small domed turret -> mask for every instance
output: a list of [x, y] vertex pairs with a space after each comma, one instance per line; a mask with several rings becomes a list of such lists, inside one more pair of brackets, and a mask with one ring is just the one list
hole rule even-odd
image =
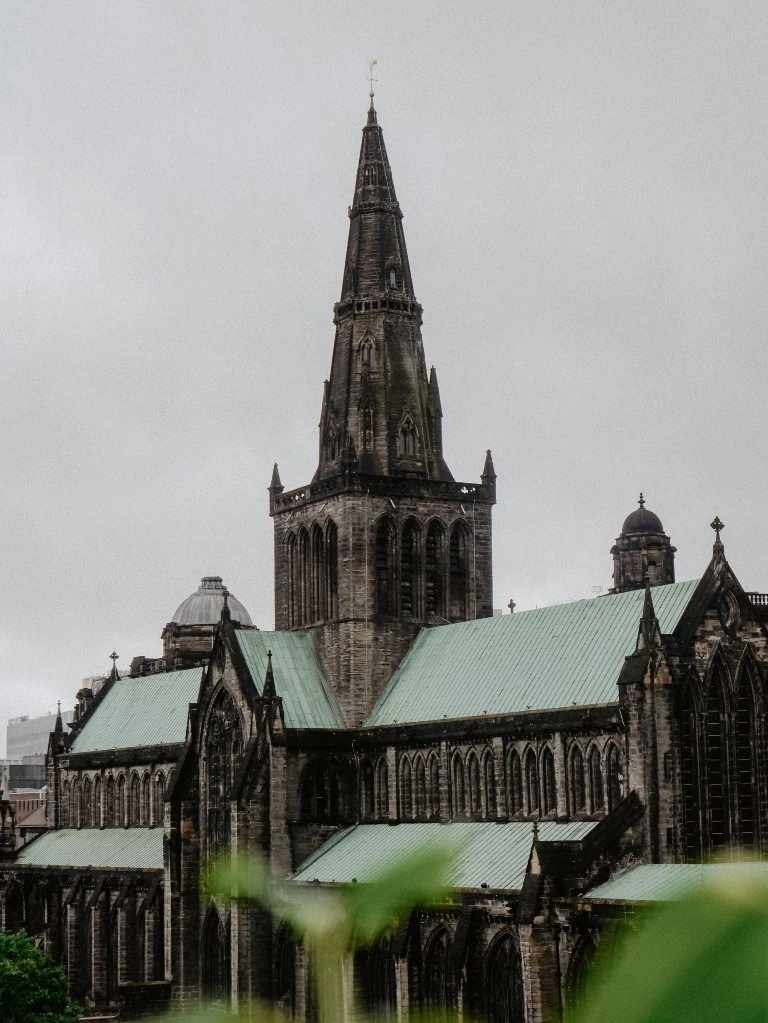
[[642, 491], [638, 501], [638, 507], [625, 518], [620, 535], [611, 550], [614, 561], [614, 586], [611, 592], [622, 592], [643, 587], [647, 579], [652, 586], [674, 582], [674, 556], [676, 549], [664, 531], [660, 518], [646, 507]]
[[178, 606], [171, 620], [165, 627], [162, 634], [163, 648], [163, 658], [166, 668], [192, 667], [206, 662], [211, 652], [213, 637], [226, 604], [228, 611], [228, 619], [243, 626], [252, 626], [252, 620], [245, 607], [226, 589], [220, 576], [205, 576], [201, 581], [201, 585]]

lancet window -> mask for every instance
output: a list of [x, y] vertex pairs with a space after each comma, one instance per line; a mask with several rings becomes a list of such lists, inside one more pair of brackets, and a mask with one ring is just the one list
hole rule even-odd
[[623, 797], [623, 759], [617, 746], [612, 743], [608, 746], [606, 757], [607, 791], [609, 813], [617, 806]]
[[465, 781], [465, 774], [464, 763], [458, 753], [453, 756], [452, 765], [452, 804], [453, 816], [461, 816], [465, 814], [466, 810]]
[[451, 619], [462, 620], [470, 617], [470, 609], [468, 605], [469, 583], [469, 531], [464, 523], [457, 523], [451, 528], [449, 558], [450, 565], [449, 578], [449, 615]]
[[405, 522], [402, 534], [401, 549], [400, 598], [400, 611], [403, 616], [408, 617], [418, 614], [419, 597], [418, 592], [418, 524], [412, 520]]
[[394, 570], [395, 544], [395, 531], [394, 524], [386, 517], [378, 524], [375, 535], [374, 553], [376, 613], [382, 615], [392, 615], [395, 611], [395, 574]]
[[433, 752], [429, 759], [429, 785], [430, 817], [434, 819], [439, 818], [440, 814], [440, 775], [439, 762], [437, 757]]
[[524, 809], [523, 800], [523, 776], [521, 760], [518, 752], [513, 748], [509, 751], [507, 762], [508, 806], [508, 811], [510, 815], [521, 813]]
[[583, 756], [580, 748], [574, 744], [570, 758], [570, 776], [571, 804], [572, 812], [577, 813], [584, 812], [586, 808], [586, 794], [584, 764]]
[[547, 814], [551, 813], [557, 809], [555, 768], [553, 752], [549, 747], [545, 747], [542, 756], [542, 774], [543, 784], [542, 788], [543, 802], [543, 812]]
[[400, 766], [400, 780], [402, 817], [407, 819], [413, 816], [412, 774], [410, 761], [407, 757], [403, 757]]
[[229, 692], [223, 687], [216, 696], [206, 721], [204, 741], [205, 812], [207, 853], [210, 857], [230, 846], [230, 802], [232, 798], [232, 787], [242, 747], [243, 737], [241, 717]]
[[536, 755], [533, 749], [529, 749], [526, 755], [525, 767], [526, 785], [527, 810], [529, 814], [536, 813], [539, 809], [539, 782]]
[[425, 608], [427, 617], [444, 617], [444, 601], [443, 567], [444, 531], [439, 522], [432, 522], [427, 529], [425, 544]]
[[504, 934], [494, 942], [487, 956], [485, 972], [485, 992], [488, 1023], [523, 1023], [525, 1018], [521, 963], [520, 954], [510, 934]]
[[388, 776], [387, 763], [382, 757], [377, 764], [376, 773], [376, 812], [379, 817], [383, 818], [387, 816], [389, 808], [388, 789]]
[[474, 751], [470, 751], [467, 760], [467, 775], [469, 799], [469, 807], [470, 815], [474, 817], [482, 816], [482, 801], [480, 777], [480, 769], [477, 756]]
[[447, 1020], [453, 1018], [455, 1010], [457, 985], [450, 959], [451, 936], [446, 928], [441, 928], [433, 934], [428, 944], [424, 962], [423, 997], [423, 1006], [428, 1012], [431, 1020]]
[[402, 458], [415, 458], [417, 454], [417, 430], [412, 415], [406, 410], [403, 415], [398, 428], [397, 441], [397, 447], [398, 455]]
[[593, 814], [604, 811], [604, 791], [602, 770], [599, 750], [593, 745], [588, 756], [588, 767], [590, 812]]
[[496, 791], [494, 758], [490, 751], [486, 751], [483, 760], [483, 781], [484, 817], [496, 817]]
[[97, 776], [94, 780], [93, 787], [93, 808], [92, 819], [94, 827], [101, 827], [104, 822], [102, 816], [102, 785], [100, 777]]
[[414, 768], [414, 793], [415, 813], [416, 817], [422, 819], [427, 816], [427, 784], [426, 769], [423, 757], [420, 755], [416, 757]]
[[90, 828], [93, 826], [92, 803], [92, 783], [90, 778], [86, 776], [83, 782], [82, 797], [82, 826], [85, 828]]

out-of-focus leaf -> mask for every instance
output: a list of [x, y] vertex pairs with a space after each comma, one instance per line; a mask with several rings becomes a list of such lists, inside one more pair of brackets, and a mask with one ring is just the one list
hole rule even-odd
[[615, 1023], [618, 1013], [623, 1023], [730, 1023], [764, 1023], [768, 1018], [768, 888], [750, 876], [747, 869], [742, 877], [701, 889], [695, 896], [666, 907], [654, 915], [636, 936], [625, 941], [615, 963], [604, 963], [590, 976], [587, 1002], [578, 1017], [579, 1023]]
[[346, 904], [354, 942], [360, 945], [369, 944], [395, 925], [400, 918], [417, 906], [430, 906], [445, 898], [447, 893], [446, 882], [450, 867], [455, 858], [455, 848], [446, 846], [438, 847], [414, 854], [382, 872], [375, 881], [346, 888], [341, 893]]

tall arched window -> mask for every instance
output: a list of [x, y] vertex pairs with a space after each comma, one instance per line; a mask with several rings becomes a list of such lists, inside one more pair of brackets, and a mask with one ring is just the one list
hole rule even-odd
[[723, 849], [730, 841], [729, 814], [728, 753], [726, 711], [725, 680], [719, 671], [715, 670], [712, 674], [707, 689], [705, 714], [707, 753], [707, 776], [709, 803], [710, 829], [710, 845], [713, 850]]
[[377, 815], [381, 818], [387, 817], [389, 809], [388, 792], [388, 773], [386, 760], [382, 757], [377, 764], [376, 773], [376, 809]]
[[570, 758], [570, 772], [571, 804], [573, 813], [585, 812], [586, 807], [586, 790], [585, 785], [584, 762], [581, 750], [577, 745], [574, 745]]
[[165, 782], [165, 777], [162, 772], [158, 772], [155, 777], [155, 797], [154, 820], [156, 825], [162, 826], [164, 824]]
[[326, 571], [326, 617], [332, 620], [338, 616], [338, 530], [336, 524], [332, 521], [326, 526], [326, 541], [325, 545], [326, 555], [325, 563]]
[[425, 609], [427, 617], [445, 617], [444, 596], [444, 530], [439, 522], [432, 522], [427, 529], [425, 544]]
[[296, 941], [289, 927], [284, 923], [279, 926], [275, 937], [273, 961], [273, 988], [274, 1000], [286, 1014], [288, 1018], [293, 1017], [295, 1005], [296, 957]]
[[151, 826], [151, 790], [150, 777], [149, 773], [145, 773], [142, 780], [141, 820], [141, 824], [146, 827]]
[[608, 807], [609, 812], [616, 808], [623, 797], [623, 759], [617, 746], [611, 743], [608, 748], [606, 757], [607, 775], [607, 785]]
[[360, 949], [355, 956], [355, 971], [359, 982], [361, 1001], [361, 1007], [365, 1012], [365, 1018], [386, 1019], [394, 1019], [396, 1003], [396, 979], [395, 962], [389, 939], [383, 938], [368, 948]]
[[525, 1017], [521, 962], [520, 955], [510, 934], [505, 934], [494, 942], [487, 956], [485, 974], [485, 993], [488, 1023], [524, 1023]]
[[432, 753], [429, 759], [429, 814], [431, 818], [436, 819], [440, 817], [440, 777], [439, 762], [436, 755]]
[[531, 747], [526, 755], [526, 786], [527, 810], [529, 814], [533, 814], [539, 810], [539, 785], [537, 763], [536, 756], [534, 751]]
[[453, 816], [462, 816], [466, 811], [465, 784], [465, 775], [464, 764], [459, 753], [454, 755], [452, 762], [452, 790]]
[[401, 547], [400, 598], [400, 609], [403, 616], [410, 617], [418, 614], [418, 524], [413, 520], [408, 520], [403, 528]]
[[100, 776], [96, 776], [93, 785], [93, 811], [92, 818], [94, 827], [102, 827], [105, 823], [103, 818], [102, 809], [102, 785]]
[[374, 786], [374, 773], [373, 768], [369, 760], [365, 759], [362, 763], [361, 768], [361, 812], [363, 817], [366, 818], [373, 816], [375, 811]]
[[401, 421], [398, 431], [398, 456], [406, 458], [415, 458], [417, 454], [417, 431], [412, 416], [406, 412]]
[[701, 843], [702, 833], [700, 781], [700, 741], [699, 718], [697, 711], [697, 697], [693, 678], [684, 686], [681, 698], [680, 713], [682, 800], [684, 834], [684, 846], [686, 859], [695, 860], [700, 856], [702, 849]]
[[318, 621], [323, 620], [325, 616], [326, 573], [325, 564], [325, 546], [323, 532], [318, 525], [314, 524], [312, 528], [311, 540], [312, 554], [311, 593], [311, 621]]
[[451, 531], [449, 549], [449, 617], [453, 620], [464, 620], [470, 618], [470, 611], [468, 599], [469, 591], [469, 579], [470, 559], [469, 555], [470, 541], [469, 529], [465, 523], [459, 522], [454, 525]]
[[590, 812], [594, 814], [604, 811], [604, 794], [602, 770], [601, 766], [599, 750], [593, 745], [589, 753], [588, 758], [589, 791], [590, 797]]
[[129, 793], [128, 818], [128, 824], [131, 826], [136, 826], [140, 824], [140, 782], [137, 774], [133, 773], [130, 780]]
[[742, 670], [737, 694], [735, 728], [735, 750], [736, 784], [738, 799], [739, 832], [740, 844], [757, 848], [759, 844], [759, 832], [760, 778], [756, 766], [756, 753], [758, 748], [757, 719], [755, 703], [755, 692], [750, 671]]
[[70, 814], [71, 826], [76, 827], [81, 827], [81, 812], [82, 808], [81, 795], [81, 788], [80, 779], [76, 777], [72, 783], [71, 798], [71, 812]]
[[375, 584], [375, 605], [377, 614], [389, 616], [395, 614], [395, 580], [394, 576], [395, 536], [394, 524], [388, 519], [384, 519], [378, 524], [375, 535], [374, 556]]
[[513, 747], [509, 752], [507, 762], [508, 804], [508, 811], [511, 816], [524, 811], [522, 767], [519, 753]]
[[68, 827], [70, 823], [70, 785], [68, 780], [64, 780], [61, 787], [60, 818], [62, 827]]
[[543, 800], [544, 800], [543, 811], [546, 815], [553, 812], [557, 809], [556, 786], [556, 782], [554, 758], [552, 751], [549, 747], [545, 747], [542, 756]]
[[86, 776], [83, 781], [82, 796], [82, 826], [85, 828], [92, 828], [92, 785], [90, 777]]
[[456, 984], [450, 959], [451, 938], [447, 928], [441, 928], [433, 934], [428, 943], [424, 963], [423, 1006], [433, 1020], [448, 1020], [454, 1016], [456, 1001]]
[[471, 750], [467, 758], [467, 774], [469, 801], [469, 807], [470, 815], [474, 817], [482, 815], [482, 800], [479, 763], [475, 751]]
[[496, 817], [496, 798], [495, 767], [493, 755], [490, 751], [486, 751], [483, 760], [483, 788], [484, 816], [488, 818]]
[[299, 532], [298, 537], [299, 564], [300, 574], [300, 604], [301, 624], [306, 624], [312, 621], [312, 603], [311, 598], [312, 578], [311, 545], [310, 535], [306, 528], [302, 527]]
[[297, 546], [296, 534], [290, 533], [286, 539], [287, 585], [287, 611], [289, 626], [294, 627], [300, 624], [299, 600], [300, 580], [298, 565], [299, 560]]
[[400, 770], [401, 774], [401, 797], [402, 817], [409, 819], [413, 816], [412, 772], [410, 762], [408, 758], [404, 756], [401, 760]]
[[215, 697], [205, 725], [203, 744], [205, 761], [205, 809], [207, 852], [209, 856], [230, 846], [230, 809], [231, 791], [237, 766], [237, 757], [242, 747], [242, 725], [240, 715], [229, 692], [223, 687]]
[[415, 811], [416, 818], [423, 818], [427, 816], [427, 790], [426, 767], [422, 756], [418, 755], [415, 760], [414, 767]]
[[126, 826], [126, 815], [127, 811], [126, 802], [126, 783], [125, 776], [120, 774], [117, 781], [116, 794], [115, 822], [117, 827], [122, 827]]
[[106, 783], [106, 826], [113, 827], [116, 825], [116, 809], [115, 786], [114, 778], [110, 773]]
[[230, 953], [229, 930], [223, 923], [215, 906], [210, 906], [206, 914], [201, 938], [202, 992], [205, 1002], [220, 1002], [227, 1006], [229, 1005], [231, 987], [230, 968]]

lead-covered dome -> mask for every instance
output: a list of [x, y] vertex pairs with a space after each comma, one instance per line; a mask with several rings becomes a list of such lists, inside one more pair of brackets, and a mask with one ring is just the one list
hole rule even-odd
[[179, 605], [171, 621], [179, 625], [215, 625], [220, 619], [226, 593], [228, 597], [228, 605], [232, 621], [249, 626], [253, 624], [249, 614], [241, 602], [232, 595], [223, 584], [222, 578], [218, 576], [208, 576], [202, 578], [200, 587]]
[[641, 492], [637, 507], [624, 521], [621, 532], [623, 534], [656, 533], [663, 534], [664, 530], [661, 521], [657, 515], [645, 507], [645, 501]]

